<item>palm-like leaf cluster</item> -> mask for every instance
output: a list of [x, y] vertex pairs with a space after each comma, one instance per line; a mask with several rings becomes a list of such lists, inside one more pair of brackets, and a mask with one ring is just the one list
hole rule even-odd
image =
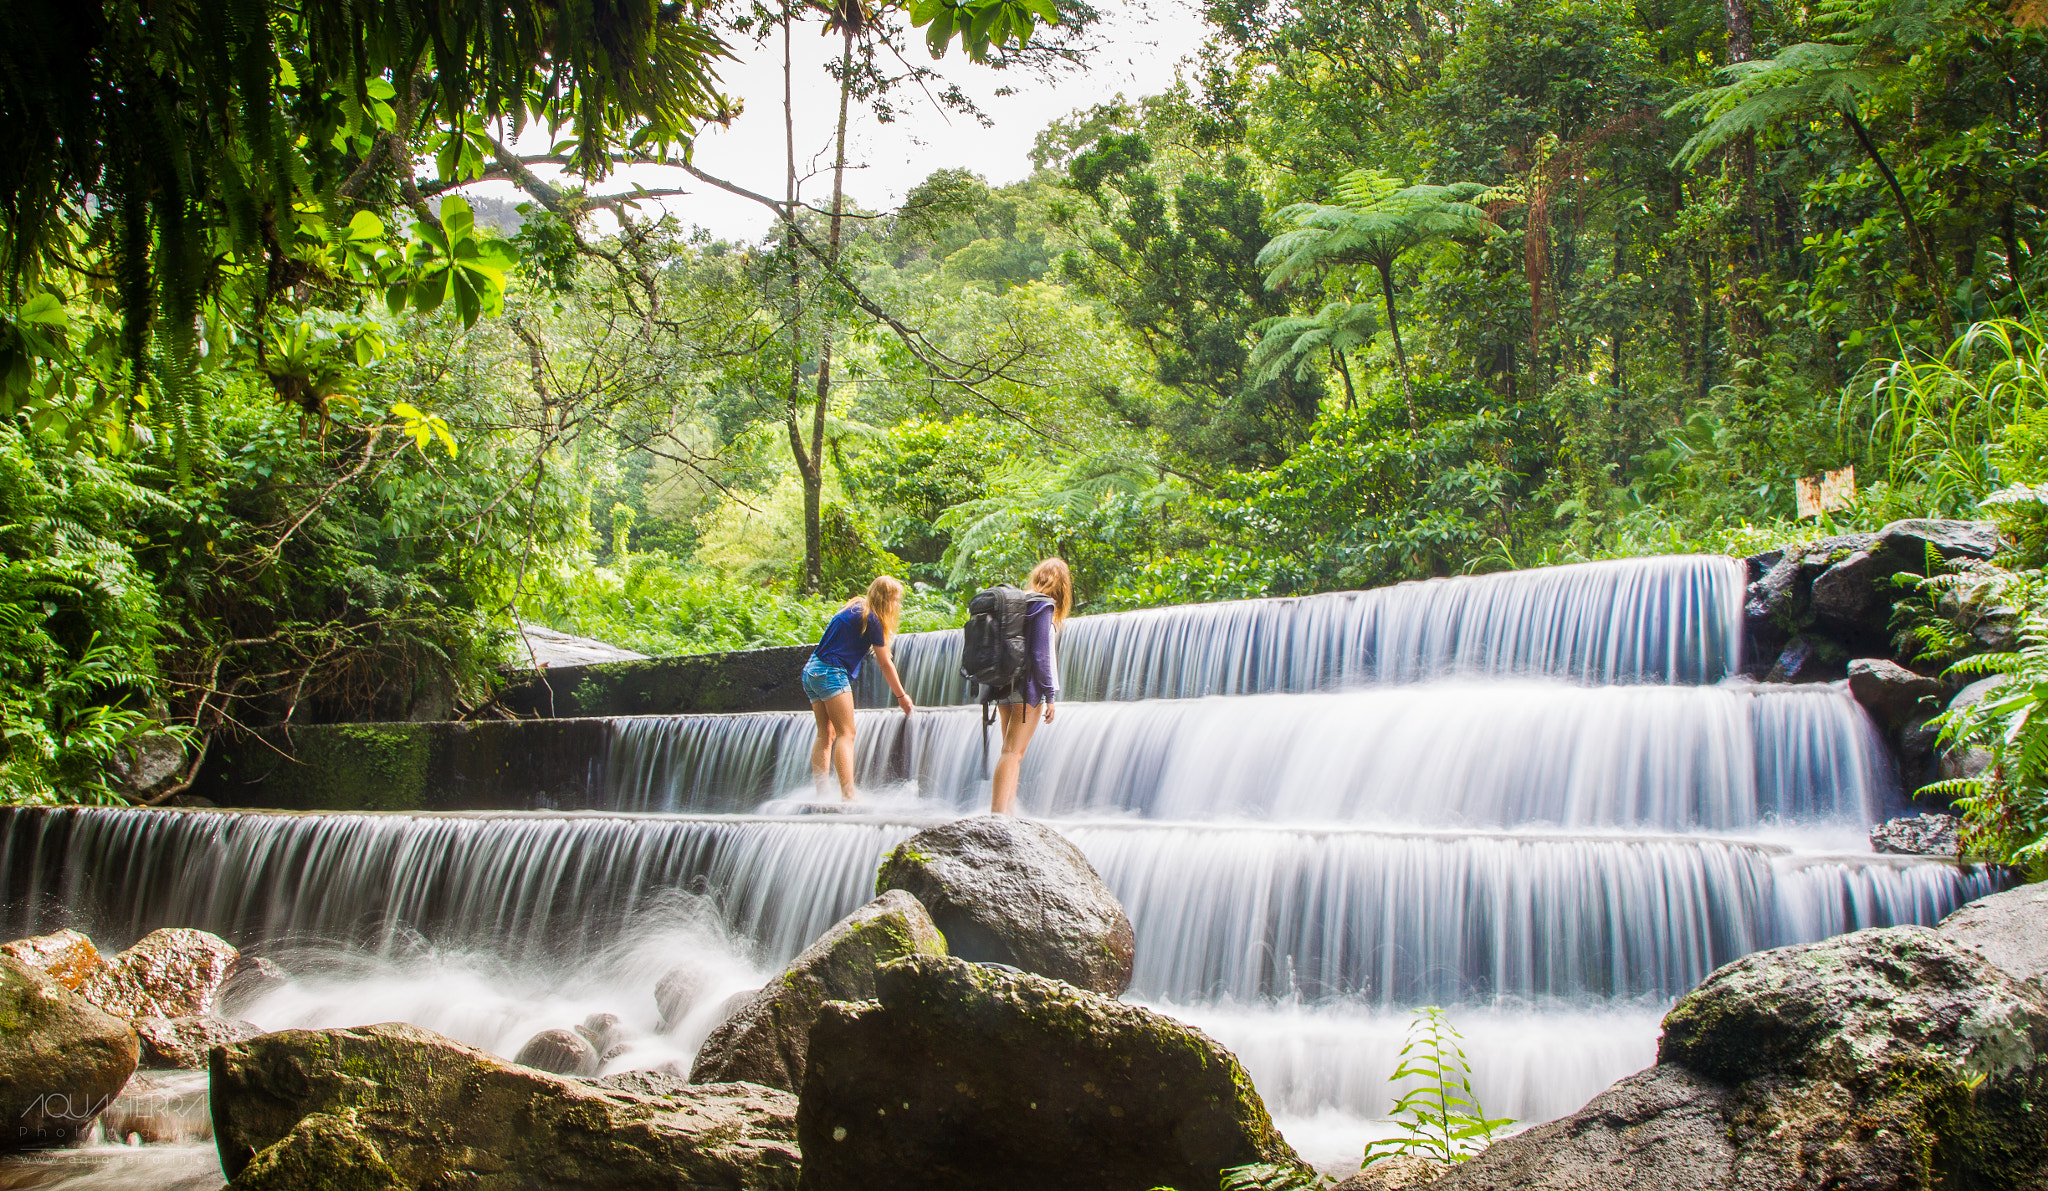
[[[1380, 283], [1389, 332], [1412, 428], [1417, 422], [1405, 350], [1400, 335], [1393, 272], [1396, 260], [1411, 250], [1436, 240], [1490, 235], [1501, 230], [1474, 201], [1487, 194], [1487, 187], [1470, 182], [1410, 185], [1377, 169], [1361, 169], [1348, 172], [1336, 186], [1337, 204], [1294, 204], [1276, 213], [1287, 230], [1270, 240], [1255, 260], [1270, 288], [1279, 289], [1313, 275], [1345, 293], [1356, 292], [1355, 272], [1360, 266], [1373, 268]], [[1340, 353], [1362, 346], [1376, 332], [1351, 302], [1329, 304], [1311, 321], [1269, 320], [1258, 328], [1264, 337], [1252, 361], [1268, 375], [1278, 375], [1291, 361], [1299, 370], [1307, 353], [1324, 347]], [[1349, 395], [1353, 391], [1348, 367], [1336, 358]], [[1306, 335], [1307, 347], [1296, 345]]]

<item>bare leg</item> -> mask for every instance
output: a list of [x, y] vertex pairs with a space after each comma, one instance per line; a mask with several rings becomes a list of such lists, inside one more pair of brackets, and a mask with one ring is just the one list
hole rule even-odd
[[1005, 704], [998, 708], [1002, 733], [1002, 751], [993, 775], [991, 813], [1014, 815], [1022, 758], [1039, 722], [1037, 705]]
[[828, 759], [834, 742], [835, 728], [828, 714], [826, 701], [813, 701], [811, 707], [816, 723], [816, 735], [810, 757], [810, 767], [817, 796], [823, 797]]
[[[832, 731], [830, 746], [831, 758], [839, 779], [843, 801], [856, 801], [854, 773], [856, 724], [853, 692], [849, 689], [816, 704]], [[814, 751], [814, 765], [821, 773], [822, 763]]]

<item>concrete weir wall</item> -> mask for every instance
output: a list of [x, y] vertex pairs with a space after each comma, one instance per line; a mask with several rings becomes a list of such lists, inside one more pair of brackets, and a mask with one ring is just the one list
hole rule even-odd
[[521, 719], [462, 722], [324, 724], [271, 730], [216, 745], [191, 795], [224, 807], [295, 810], [444, 811], [464, 810], [593, 809], [603, 805], [611, 732], [603, 717], [800, 710], [806, 707], [798, 676], [811, 647], [799, 646], [552, 668], [515, 677], [497, 701]]
[[763, 649], [551, 668], [526, 672], [499, 695], [499, 704], [519, 716], [559, 718], [805, 710], [808, 706], [800, 687], [800, 672], [813, 647], [788, 646]]
[[602, 719], [312, 725], [264, 732], [219, 746], [190, 793], [224, 807], [299, 810], [410, 811], [585, 809], [601, 805], [610, 732]]

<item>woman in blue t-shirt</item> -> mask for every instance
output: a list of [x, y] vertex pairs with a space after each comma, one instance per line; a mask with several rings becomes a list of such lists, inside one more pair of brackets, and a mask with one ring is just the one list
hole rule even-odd
[[903, 589], [898, 579], [884, 575], [873, 580], [865, 596], [855, 597], [830, 620], [819, 643], [803, 669], [801, 682], [817, 723], [817, 735], [810, 759], [814, 782], [822, 794], [828, 757], [837, 773], [844, 801], [855, 801], [854, 768], [855, 711], [852, 686], [870, 649], [905, 715], [915, 710], [892, 661], [887, 643], [899, 620]]

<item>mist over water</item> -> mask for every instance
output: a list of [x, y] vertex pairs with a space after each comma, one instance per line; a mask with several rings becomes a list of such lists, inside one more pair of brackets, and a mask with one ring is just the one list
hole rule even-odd
[[[1729, 678], [1740, 656], [1740, 564], [1718, 557], [1605, 563], [1345, 594], [1076, 618], [1060, 644], [1069, 697], [1026, 755], [1021, 802], [1079, 844], [1131, 913], [1138, 941], [1132, 998], [1196, 1025], [1238, 1053], [1291, 1141], [1333, 1171], [1355, 1160], [1399, 1090], [1386, 1083], [1415, 1006], [1442, 1004], [1463, 1035], [1487, 1113], [1534, 1121], [1562, 1115], [1651, 1059], [1667, 1006], [1718, 966], [1751, 951], [1871, 926], [1930, 922], [1996, 886], [1987, 870], [1869, 853], [1866, 829], [1901, 803], [1880, 738], [1858, 705], [1838, 686], [1767, 687]], [[858, 713], [862, 805], [849, 811], [811, 786], [808, 713], [619, 718], [595, 767], [605, 813], [309, 814], [0, 809], [0, 890], [15, 934], [75, 925], [112, 950], [163, 924], [204, 927], [283, 964], [292, 981], [234, 1011], [269, 1029], [410, 1021], [510, 1057], [535, 1032], [616, 1014], [622, 1047], [605, 1069], [686, 1068], [732, 995], [756, 987], [871, 892], [880, 856], [916, 830], [987, 806], [987, 762], [976, 708]], [[920, 702], [943, 701], [954, 634], [898, 639]], [[672, 974], [673, 1013], [663, 1016], [655, 990]]]

